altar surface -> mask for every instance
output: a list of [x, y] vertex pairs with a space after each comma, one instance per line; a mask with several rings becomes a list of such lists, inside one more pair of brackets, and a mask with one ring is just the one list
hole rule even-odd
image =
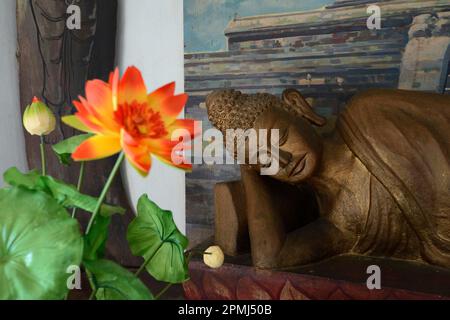
[[[183, 285], [186, 298], [193, 300], [215, 299], [268, 300], [416, 300], [450, 300], [450, 270], [434, 267], [419, 263], [388, 259], [347, 255], [338, 256], [319, 263], [295, 268], [276, 271], [262, 270], [252, 267], [250, 255], [244, 254], [234, 257], [225, 256], [225, 265], [218, 269], [212, 269], [208, 267], [198, 258], [193, 258], [189, 264], [191, 279]], [[379, 266], [381, 271], [381, 289], [368, 290], [366, 283], [371, 274], [366, 273], [369, 265]], [[207, 242], [195, 249], [201, 250], [211, 243]]]

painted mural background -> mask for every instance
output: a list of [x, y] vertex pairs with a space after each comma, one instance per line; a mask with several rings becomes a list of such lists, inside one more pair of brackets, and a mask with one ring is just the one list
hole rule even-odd
[[[450, 93], [449, 67], [450, 55], [450, 0], [387, 0], [381, 1], [359, 0], [184, 0], [185, 30], [185, 88], [190, 97], [186, 111], [187, 117], [203, 120], [203, 129], [210, 128], [203, 102], [207, 94], [216, 89], [233, 88], [249, 93], [258, 92], [267, 92], [278, 95], [287, 87], [297, 88], [312, 104], [316, 111], [329, 119], [329, 129], [350, 98], [356, 93], [367, 88], [382, 87]], [[186, 199], [188, 235], [194, 244], [212, 235], [214, 223], [214, 206], [213, 187], [218, 182], [239, 179], [238, 167], [231, 165], [195, 165], [193, 172], [187, 175]], [[381, 29], [369, 30], [367, 26], [368, 6], [376, 4], [381, 10]]]
[[224, 31], [230, 21], [240, 17], [291, 12], [316, 9], [331, 4], [335, 0], [185, 0], [184, 15], [185, 33], [185, 53], [202, 52], [225, 51], [227, 47], [227, 43]]

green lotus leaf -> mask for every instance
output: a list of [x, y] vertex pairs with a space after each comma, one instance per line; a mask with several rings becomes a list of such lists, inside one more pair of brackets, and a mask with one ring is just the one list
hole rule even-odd
[[90, 260], [95, 260], [99, 258], [104, 256], [105, 249], [108, 236], [108, 231], [111, 220], [111, 217], [105, 217], [99, 214], [94, 221], [91, 228], [89, 233], [84, 237], [84, 250], [83, 259]]
[[83, 262], [88, 272], [92, 287], [96, 289], [96, 295], [97, 300], [154, 300], [153, 296], [149, 290], [141, 281], [141, 280], [132, 273], [112, 261], [101, 259], [102, 260], [85, 261]]
[[[7, 170], [4, 174], [4, 181], [12, 186], [22, 186], [28, 189], [41, 191], [45, 192], [54, 198], [59, 203], [66, 208], [73, 208], [75, 207], [92, 213], [94, 210], [97, 202], [97, 198], [82, 194], [73, 186], [61, 181], [55, 179], [49, 176], [42, 176], [36, 171], [32, 171], [26, 174], [21, 172], [16, 168], [14, 167]], [[117, 214], [125, 214], [125, 209], [117, 206], [103, 205], [101, 208], [100, 214], [107, 217]]]
[[16, 167], [12, 167], [4, 172], [3, 176], [4, 182], [12, 186], [16, 186], [16, 187], [20, 186], [24, 187], [28, 189], [37, 189], [38, 183], [41, 176], [40, 172], [36, 170], [29, 171], [27, 174], [20, 172]]
[[160, 208], [145, 195], [139, 199], [137, 209], [138, 215], [129, 225], [127, 235], [127, 239], [130, 247], [133, 254], [141, 256], [145, 259], [146, 269], [155, 279], [166, 282], [175, 283], [179, 283], [188, 279], [188, 268], [184, 253], [189, 241], [177, 228], [170, 211], [163, 210]]
[[71, 218], [66, 210], [51, 197], [41, 191], [34, 191], [19, 187], [0, 189], [0, 299], [62, 299], [68, 291], [67, 280], [70, 275], [66, 270], [71, 266], [80, 266], [83, 252], [83, 241], [77, 221]]
[[57, 156], [61, 164], [66, 165], [70, 165], [71, 161], [71, 156], [72, 154], [80, 144], [89, 138], [93, 136], [92, 134], [83, 134], [81, 135], [73, 136], [54, 145], [51, 147]]

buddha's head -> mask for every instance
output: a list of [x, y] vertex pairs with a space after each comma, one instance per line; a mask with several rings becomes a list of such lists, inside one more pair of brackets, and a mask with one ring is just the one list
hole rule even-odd
[[[283, 92], [282, 99], [266, 93], [246, 94], [233, 90], [222, 90], [211, 93], [206, 99], [209, 121], [225, 135], [226, 129], [241, 129], [245, 130], [253, 128], [259, 134], [259, 129], [267, 129], [269, 133], [271, 129], [279, 129], [279, 169], [273, 178], [290, 183], [298, 183], [312, 176], [318, 167], [322, 153], [322, 143], [321, 139], [312, 126], [323, 126], [326, 122], [324, 118], [316, 114], [308, 103], [298, 91], [293, 89], [288, 89]], [[258, 163], [252, 167], [258, 170], [271, 164]]]

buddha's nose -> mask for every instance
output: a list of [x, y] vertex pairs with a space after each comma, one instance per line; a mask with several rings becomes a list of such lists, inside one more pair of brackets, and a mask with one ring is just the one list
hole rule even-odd
[[292, 158], [292, 154], [290, 152], [284, 151], [280, 149], [279, 152], [279, 163], [280, 167], [284, 168], [285, 167], [289, 164]]

